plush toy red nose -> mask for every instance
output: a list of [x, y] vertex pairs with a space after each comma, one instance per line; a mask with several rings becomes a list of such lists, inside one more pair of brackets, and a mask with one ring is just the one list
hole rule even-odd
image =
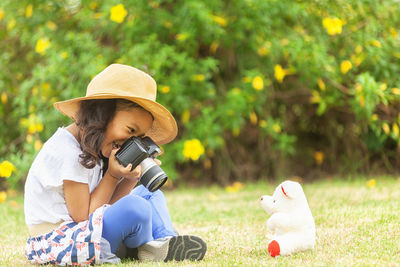
[[268, 250], [269, 254], [273, 257], [278, 256], [280, 253], [280, 248], [279, 243], [275, 240], [273, 240], [268, 246]]

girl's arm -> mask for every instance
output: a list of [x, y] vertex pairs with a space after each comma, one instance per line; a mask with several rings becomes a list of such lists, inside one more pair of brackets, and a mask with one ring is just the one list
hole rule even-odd
[[[110, 204], [112, 204], [119, 200], [121, 198], [125, 196], [130, 193], [137, 183], [139, 179], [139, 178], [136, 179], [124, 179], [120, 182], [116, 188], [110, 201]], [[157, 159], [154, 159], [154, 160], [159, 166], [161, 165], [161, 161]], [[137, 168], [139, 169], [138, 173], [140, 178], [141, 173], [141, 169], [140, 164]]]
[[107, 172], [91, 195], [90, 193], [88, 184], [68, 180], [64, 180], [63, 184], [64, 190], [64, 195], [68, 211], [72, 219], [76, 222], [84, 221], [88, 219], [90, 214], [96, 210], [99, 207], [107, 203], [109, 203], [112, 196], [117, 185], [118, 180], [114, 178], [110, 175]]
[[123, 179], [117, 186], [113, 194], [109, 203], [112, 204], [119, 200], [121, 198], [125, 196], [131, 192], [131, 191], [135, 186], [137, 182], [138, 181], [134, 181], [127, 179]]
[[[140, 166], [131, 171], [132, 164], [130, 164], [126, 167], [119, 164], [115, 158], [115, 154], [117, 150], [113, 150], [110, 156], [109, 164], [109, 168], [93, 192], [90, 195], [88, 184], [65, 180], [63, 182], [64, 195], [68, 211], [72, 219], [76, 222], [87, 220], [90, 214], [100, 207], [105, 204], [111, 204], [128, 193], [136, 184], [141, 173], [141, 169]], [[116, 190], [119, 179], [118, 177], [127, 177], [122, 181], [120, 183], [120, 189]], [[116, 191], [115, 197], [113, 196]]]

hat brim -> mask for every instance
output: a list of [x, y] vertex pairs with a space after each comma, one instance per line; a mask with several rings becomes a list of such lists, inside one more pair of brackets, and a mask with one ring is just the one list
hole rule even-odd
[[146, 132], [146, 136], [149, 136], [153, 141], [159, 145], [162, 145], [170, 142], [176, 137], [178, 132], [178, 128], [175, 120], [171, 113], [162, 105], [154, 101], [144, 98], [128, 96], [124, 96], [112, 94], [99, 94], [95, 95], [87, 96], [64, 101], [54, 103], [54, 107], [63, 114], [69, 117], [75, 121], [77, 114], [79, 110], [81, 101], [87, 100], [98, 99], [114, 99], [119, 98], [128, 100], [136, 103], [152, 114], [154, 119], [151, 128]]

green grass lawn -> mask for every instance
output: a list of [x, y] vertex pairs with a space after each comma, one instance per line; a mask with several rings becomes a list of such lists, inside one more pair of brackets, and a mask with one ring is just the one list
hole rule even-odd
[[[262, 209], [259, 202], [260, 196], [272, 193], [278, 183], [268, 183], [246, 184], [244, 188], [235, 193], [229, 193], [223, 188], [217, 187], [194, 189], [177, 189], [166, 194], [172, 218], [176, 228], [180, 234], [191, 234], [200, 236], [207, 242], [208, 250], [204, 260], [200, 262], [166, 263], [142, 263], [125, 261], [119, 266], [206, 266], [267, 266], [271, 265], [290, 266], [316, 265], [321, 266], [395, 266], [400, 264], [400, 179], [383, 177], [377, 177], [375, 186], [371, 188], [366, 185], [366, 179], [357, 179], [349, 181], [337, 180], [323, 180], [302, 185], [313, 213], [317, 229], [317, 242], [314, 250], [287, 257], [270, 257], [267, 251], [266, 224], [268, 216]], [[27, 265], [23, 251], [28, 234], [24, 224], [23, 205], [22, 196], [17, 196], [0, 205], [0, 266], [14, 266]]]

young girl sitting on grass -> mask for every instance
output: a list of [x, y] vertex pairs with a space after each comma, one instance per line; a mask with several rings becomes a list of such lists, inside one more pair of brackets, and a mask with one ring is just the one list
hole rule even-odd
[[[115, 155], [121, 145], [132, 136], [140, 137], [147, 136], [160, 146], [173, 140], [177, 134], [177, 125], [171, 113], [156, 101], [156, 84], [152, 77], [137, 69], [126, 65], [112, 64], [100, 73], [89, 83], [85, 97], [54, 103], [55, 108], [75, 121], [70, 126], [59, 128], [55, 133], [44, 145], [32, 164], [26, 181], [24, 202], [25, 218], [30, 234], [25, 250], [29, 262], [43, 264], [49, 263], [63, 265], [117, 263], [121, 260], [116, 255], [123, 257], [132, 253], [136, 247], [138, 260], [148, 260], [163, 261], [188, 259], [201, 261], [206, 251], [206, 245], [203, 240], [195, 236], [178, 236], [174, 230], [163, 193], [159, 190], [152, 193], [142, 185], [135, 187], [142, 173], [140, 165], [131, 170], [131, 164], [125, 167], [118, 162]], [[162, 164], [156, 159], [157, 164]]]

